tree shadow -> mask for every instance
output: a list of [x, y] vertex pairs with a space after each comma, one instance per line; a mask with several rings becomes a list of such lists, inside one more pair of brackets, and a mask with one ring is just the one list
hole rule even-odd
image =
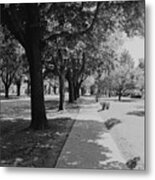
[[69, 118], [57, 118], [53, 119], [49, 119], [49, 129], [42, 131], [34, 131], [25, 127], [29, 127], [30, 121], [21, 119], [7, 120], [1, 120], [0, 133], [1, 131], [0, 144], [1, 153], [0, 162], [0, 166], [7, 167], [44, 167], [55, 167], [56, 162], [65, 143], [69, 133], [75, 121]]
[[119, 102], [126, 103], [135, 102], [137, 100], [133, 99], [123, 99], [119, 101], [118, 99], [110, 99], [108, 100], [107, 98], [106, 102], [107, 101]]
[[137, 100], [133, 99], [123, 99], [119, 102], [135, 102]]
[[144, 107], [144, 105], [139, 105], [135, 107], [138, 109], [143, 109]]
[[44, 102], [46, 103], [45, 104], [46, 110], [49, 110], [58, 109], [59, 105], [59, 101], [57, 100], [48, 100]]
[[128, 112], [127, 115], [132, 115], [139, 116], [140, 117], [145, 116], [145, 112], [143, 111], [131, 111], [133, 112]]
[[[1, 109], [0, 118], [3, 119], [21, 119], [29, 118], [30, 120], [31, 114], [30, 101], [20, 100], [21, 101], [4, 102], [3, 103], [1, 106]], [[53, 112], [52, 110], [57, 110], [54, 112], [57, 112], [59, 104], [59, 101], [57, 99], [54, 99], [50, 100], [46, 100], [45, 102], [45, 106], [47, 113], [52, 111]], [[79, 108], [77, 103], [73, 103], [73, 104], [66, 103], [65, 108], [69, 110], [69, 111], [73, 111]]]
[[23, 98], [28, 97], [30, 96], [23, 95], [19, 96], [15, 95], [9, 95], [9, 97], [7, 99], [4, 95], [0, 95], [0, 100], [17, 100]]
[[61, 157], [58, 161], [57, 166], [59, 168], [66, 168], [87, 169], [91, 169], [89, 168], [98, 169], [125, 169], [126, 167], [124, 163], [120, 162], [116, 159], [112, 159], [112, 152], [106, 144], [104, 144], [107, 139], [107, 131], [104, 123], [97, 122], [92, 120], [87, 121], [83, 121], [77, 120], [75, 124], [74, 125], [74, 132], [70, 134], [69, 138], [71, 143], [68, 143], [64, 148], [62, 152]]
[[116, 125], [121, 123], [122, 122], [118, 119], [114, 118], [111, 118], [109, 119], [104, 123], [107, 129], [109, 130], [115, 126]]

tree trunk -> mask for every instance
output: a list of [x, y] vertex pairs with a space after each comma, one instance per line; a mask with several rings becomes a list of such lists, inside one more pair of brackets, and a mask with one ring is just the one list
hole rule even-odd
[[31, 5], [27, 5], [27, 9], [29, 18], [29, 23], [26, 30], [26, 36], [27, 36], [26, 40], [27, 45], [26, 52], [30, 66], [30, 70], [31, 88], [31, 114], [32, 118], [31, 122], [30, 127], [31, 128], [35, 130], [42, 130], [47, 128], [48, 126], [45, 110], [44, 100], [43, 87], [42, 65], [41, 60], [41, 50], [40, 45], [41, 33], [40, 31], [41, 29], [39, 25], [40, 23], [40, 16], [38, 6], [35, 4]]
[[21, 83], [17, 83], [16, 85], [17, 91], [17, 96], [20, 96], [20, 93]]
[[72, 85], [74, 86], [74, 100], [77, 100], [77, 88], [76, 84]]
[[65, 77], [64, 73], [61, 73], [59, 77], [59, 93], [60, 97], [59, 104], [59, 110], [64, 110], [64, 106], [65, 92]]
[[97, 102], [99, 101], [99, 97], [98, 94], [96, 94], [95, 99], [96, 103]]
[[90, 89], [90, 94], [93, 95], [94, 95], [94, 86], [91, 86]]
[[57, 93], [57, 87], [55, 86], [53, 86], [53, 91], [56, 96]]
[[32, 57], [30, 61], [31, 61], [30, 69], [31, 85], [31, 114], [32, 118], [30, 126], [30, 128], [38, 130], [40, 129], [41, 130], [45, 129], [47, 126], [47, 121], [45, 111], [44, 99], [43, 90], [43, 83], [42, 74], [41, 61], [39, 61], [39, 55], [37, 59], [37, 57], [38, 51], [37, 53], [37, 49], [35, 46], [34, 52], [35, 56]]
[[83, 86], [81, 89], [81, 95], [84, 96], [85, 94], [85, 88]]
[[80, 84], [77, 84], [76, 92], [77, 94], [77, 98], [81, 97], [80, 96]]
[[99, 102], [99, 96], [100, 94], [98, 86], [97, 88], [96, 94], [95, 98], [96, 102]]
[[9, 98], [9, 86], [5, 85], [5, 98]]
[[74, 92], [75, 94], [74, 89], [73, 83], [71, 79], [68, 79], [69, 93], [69, 103], [73, 103], [74, 101]]
[[27, 94], [29, 97], [30, 93], [30, 82], [28, 80], [27, 85]]
[[122, 94], [120, 92], [118, 95], [118, 100], [121, 101], [121, 98]]
[[49, 83], [48, 90], [47, 94], [48, 93], [49, 96], [51, 93], [51, 85]]
[[109, 99], [111, 96], [111, 90], [109, 90], [108, 95]]

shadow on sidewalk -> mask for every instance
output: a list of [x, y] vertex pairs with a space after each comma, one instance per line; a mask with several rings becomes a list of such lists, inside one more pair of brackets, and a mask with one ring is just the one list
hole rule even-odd
[[58, 169], [59, 168], [75, 168], [80, 169], [78, 168], [87, 169], [91, 168], [96, 169], [124, 169], [126, 168], [124, 164], [120, 162], [116, 161], [109, 162], [105, 163], [106, 160], [110, 160], [111, 159], [111, 155], [112, 153], [110, 149], [103, 144], [103, 141], [106, 136], [104, 138], [103, 134], [107, 133], [104, 123], [97, 122], [92, 120], [86, 121], [81, 121], [77, 120], [77, 121], [74, 125], [74, 133], [71, 133], [70, 137], [70, 143], [66, 146], [64, 148], [61, 156], [57, 164]]
[[132, 115], [139, 116], [140, 117], [145, 116], [145, 112], [143, 111], [131, 111], [133, 112], [128, 112], [127, 115]]

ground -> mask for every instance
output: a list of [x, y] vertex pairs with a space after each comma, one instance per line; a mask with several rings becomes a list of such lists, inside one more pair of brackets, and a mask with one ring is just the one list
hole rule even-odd
[[[114, 98], [101, 98], [99, 103], [95, 103], [94, 97], [83, 97], [78, 100], [78, 102], [72, 105], [66, 103], [66, 110], [58, 112], [58, 99], [57, 95], [52, 97], [46, 97], [46, 109], [49, 122], [51, 128], [43, 132], [39, 131], [35, 132], [25, 129], [30, 124], [30, 102], [29, 98], [25, 98], [5, 100], [1, 102], [1, 158], [1, 166], [15, 166], [38, 167], [76, 168], [112, 169], [125, 169], [127, 161], [136, 157], [140, 157], [140, 161], [138, 164], [137, 169], [144, 169], [145, 160], [144, 159], [144, 129], [145, 125], [144, 118], [144, 101], [140, 99], [133, 99], [125, 98], [120, 102]], [[102, 110], [100, 102], [109, 102], [109, 109]]]
[[145, 117], [144, 104], [144, 100], [142, 99], [125, 99], [125, 98], [120, 102], [112, 98], [110, 99], [104, 99], [104, 101], [110, 102], [110, 106], [109, 110], [99, 112], [100, 115], [104, 121], [105, 121], [113, 119], [119, 122], [120, 123], [116, 123], [116, 125], [109, 130], [109, 131], [117, 145], [121, 153], [125, 159], [126, 161], [135, 157], [140, 157], [139, 168], [144, 170], [145, 166]]
[[27, 129], [30, 123], [30, 99], [26, 98], [3, 100], [1, 103], [1, 122], [0, 131], [1, 135], [0, 136], [1, 156], [0, 160], [1, 166], [9, 166], [32, 167], [55, 167], [58, 157], [62, 149], [68, 135], [75, 121], [75, 117], [79, 110], [77, 103], [72, 105], [67, 104], [65, 111], [58, 112], [58, 97], [51, 98], [47, 97], [45, 105], [46, 105], [46, 109], [47, 113], [48, 121], [50, 128], [44, 131], [34, 131]]

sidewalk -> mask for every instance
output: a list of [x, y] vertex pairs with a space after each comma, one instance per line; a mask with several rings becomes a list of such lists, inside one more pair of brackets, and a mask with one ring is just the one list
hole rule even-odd
[[125, 168], [125, 164], [124, 166], [125, 161], [119, 151], [116, 145], [111, 136], [106, 130], [103, 121], [97, 112], [100, 108], [99, 104], [92, 104], [87, 105], [82, 105], [79, 114], [76, 119], [76, 121], [65, 144], [59, 157], [56, 166], [56, 168], [64, 168], [97, 169], [121, 169]]

